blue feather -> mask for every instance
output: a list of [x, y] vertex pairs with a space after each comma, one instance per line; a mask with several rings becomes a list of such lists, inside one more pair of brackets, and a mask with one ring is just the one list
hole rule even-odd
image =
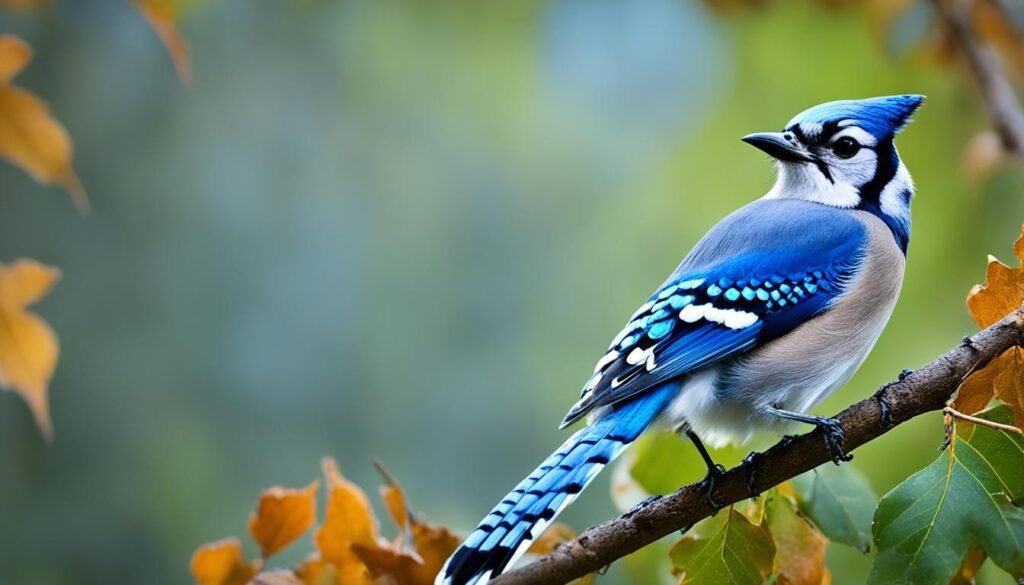
[[678, 392], [677, 384], [666, 384], [613, 409], [589, 426], [577, 432], [526, 478], [493, 509], [448, 561], [436, 580], [439, 585], [466, 585], [485, 582], [492, 576], [498, 574], [517, 559], [565, 507], [569, 505], [603, 468], [617, 456], [649, 426]]

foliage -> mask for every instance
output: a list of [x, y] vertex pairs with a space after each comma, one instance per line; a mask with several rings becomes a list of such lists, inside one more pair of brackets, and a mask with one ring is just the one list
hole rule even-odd
[[687, 585], [730, 583], [738, 585], [756, 585], [764, 581], [771, 573], [775, 548], [771, 536], [763, 523], [756, 524], [731, 507], [727, 512], [705, 520], [692, 529], [692, 535], [682, 538], [670, 551], [674, 573], [680, 576], [680, 583]]
[[[997, 398], [1012, 408], [1015, 425], [1024, 428], [1024, 352], [1019, 346], [1010, 349], [964, 381], [953, 404], [956, 410], [968, 414], [982, 411], [993, 398]], [[986, 284], [973, 287], [967, 301], [972, 318], [979, 328], [986, 328], [1024, 304], [1024, 227], [1013, 248], [1020, 267], [1012, 268], [993, 257], [989, 257]]]
[[59, 346], [56, 336], [50, 327], [36, 315], [26, 310], [27, 306], [33, 304], [45, 295], [60, 277], [58, 270], [31, 260], [21, 259], [9, 265], [0, 264], [0, 385], [11, 388], [20, 394], [28, 404], [40, 429], [48, 439], [53, 435], [48, 405], [47, 387], [54, 370], [59, 352]]
[[[317, 551], [291, 569], [260, 573], [267, 559], [291, 544], [309, 530], [316, 521], [316, 500], [320, 482], [315, 480], [303, 489], [269, 488], [261, 494], [257, 509], [249, 519], [249, 533], [261, 548], [261, 559], [244, 561], [239, 540], [230, 538], [202, 546], [194, 553], [191, 565], [193, 577], [198, 585], [235, 585], [255, 578], [257, 583], [304, 583], [308, 585], [372, 585], [375, 579], [385, 576], [397, 585], [429, 585], [447, 557], [458, 543], [458, 538], [445, 528], [424, 522], [411, 512], [401, 486], [378, 465], [387, 482], [380, 490], [380, 495], [397, 530], [396, 538], [389, 541], [379, 535], [379, 524], [369, 500], [361, 489], [342, 475], [333, 459], [325, 458], [322, 463], [327, 490], [326, 513], [314, 536]], [[550, 539], [540, 546], [551, 547]]]
[[[19, 260], [7, 268], [0, 263], [0, 318], [5, 327], [0, 328], [0, 386], [16, 391], [26, 400], [44, 437], [51, 440], [53, 433], [46, 388], [56, 366], [59, 349], [57, 337], [47, 324], [23, 309], [44, 296], [59, 277], [59, 271], [30, 260]], [[87, 212], [90, 206], [85, 190], [73, 169], [73, 145], [66, 129], [51, 114], [45, 102], [28, 90], [13, 85], [12, 81], [32, 60], [32, 49], [24, 40], [12, 35], [0, 35], [0, 157], [21, 168], [42, 184], [55, 184], [65, 188], [80, 211]], [[187, 83], [191, 77], [185, 44], [174, 24], [187, 0], [136, 0], [137, 8], [155, 29], [171, 55], [182, 81]], [[44, 0], [1, 0], [0, 8], [20, 10], [39, 8], [48, 3]]]
[[798, 477], [793, 480], [801, 511], [830, 539], [854, 547], [862, 552], [867, 552], [871, 543], [871, 515], [877, 504], [877, 499], [865, 477], [853, 465], [833, 466], [826, 465]]
[[[1024, 439], [1020, 435], [969, 423], [962, 423], [961, 432], [953, 432], [947, 452], [882, 498], [875, 514], [875, 539], [879, 552], [869, 582], [875, 584], [947, 583], [955, 577], [967, 553], [975, 549], [982, 550], [999, 566], [1018, 579], [1024, 577], [1024, 510], [1016, 505], [1024, 499]], [[1011, 411], [1003, 405], [984, 414], [985, 419], [1000, 422], [1011, 421]]]

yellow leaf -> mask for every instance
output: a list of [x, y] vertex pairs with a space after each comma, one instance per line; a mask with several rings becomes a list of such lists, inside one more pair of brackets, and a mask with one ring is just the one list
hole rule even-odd
[[32, 55], [32, 51], [28, 44], [20, 38], [8, 35], [0, 36], [0, 82], [7, 83], [24, 68], [31, 59]]
[[190, 567], [193, 578], [198, 585], [243, 585], [249, 582], [255, 574], [257, 569], [254, 563], [248, 563], [243, 560], [241, 544], [237, 538], [228, 538], [216, 542], [201, 546], [192, 556]]
[[288, 489], [277, 486], [264, 490], [260, 497], [257, 512], [250, 517], [249, 532], [260, 546], [263, 558], [267, 558], [289, 545], [312, 526], [316, 517], [316, 497], [319, 481], [316, 480], [303, 489]]
[[36, 315], [25, 310], [26, 306], [31, 305], [45, 295], [60, 276], [60, 271], [34, 261], [22, 259], [8, 265], [0, 264], [0, 385], [18, 392], [28, 404], [41, 431], [48, 440], [52, 438], [52, 425], [49, 413], [47, 388], [57, 362], [59, 347], [56, 336], [50, 327]]
[[378, 524], [369, 501], [365, 494], [359, 487], [342, 476], [333, 458], [323, 458], [322, 465], [328, 488], [327, 508], [324, 521], [315, 534], [314, 540], [322, 558], [336, 566], [339, 580], [347, 585], [372, 585], [372, 581], [364, 564], [351, 548], [354, 543], [369, 549], [382, 547], [378, 534]]
[[36, 180], [44, 184], [58, 184], [67, 190], [78, 207], [83, 211], [88, 210], [88, 201], [84, 190], [72, 168], [73, 147], [66, 130], [51, 116], [45, 103], [33, 94], [21, 88], [10, 85], [10, 79], [31, 59], [31, 53], [24, 41], [9, 35], [1, 35], [0, 40], [0, 155], [29, 173]]
[[182, 4], [181, 0], [133, 0], [136, 7], [154, 30], [169, 53], [179, 78], [183, 84], [190, 85], [192, 78], [187, 46], [177, 26], [177, 22]]

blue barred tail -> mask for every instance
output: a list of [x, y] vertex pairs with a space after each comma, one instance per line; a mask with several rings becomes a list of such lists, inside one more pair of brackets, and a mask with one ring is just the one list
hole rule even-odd
[[448, 560], [436, 579], [436, 585], [483, 585], [499, 574], [525, 552], [533, 540], [564, 510], [607, 464], [617, 456], [649, 426], [676, 394], [678, 386], [669, 384], [651, 390], [615, 408], [587, 427], [574, 434], [511, 492], [493, 509]]

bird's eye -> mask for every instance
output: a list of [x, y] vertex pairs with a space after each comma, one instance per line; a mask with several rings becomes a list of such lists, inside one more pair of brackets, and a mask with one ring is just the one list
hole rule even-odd
[[861, 145], [854, 139], [848, 136], [845, 136], [838, 139], [832, 146], [833, 152], [839, 157], [845, 159], [853, 158], [861, 148]]

